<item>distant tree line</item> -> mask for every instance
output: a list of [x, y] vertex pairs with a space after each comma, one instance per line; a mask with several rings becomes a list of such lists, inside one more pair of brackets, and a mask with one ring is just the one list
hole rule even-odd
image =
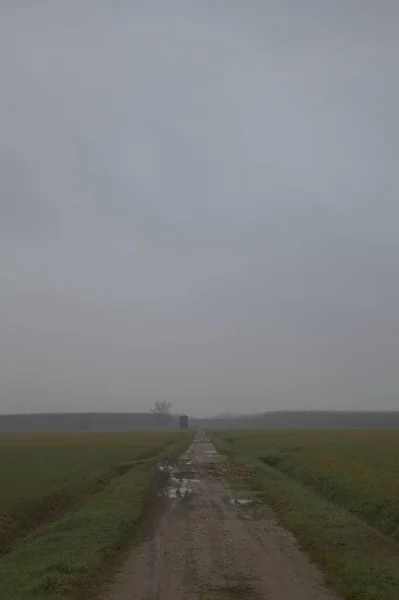
[[[153, 409], [146, 413], [80, 413], [44, 414], [0, 415], [0, 431], [114, 431], [147, 430], [163, 428], [174, 429], [179, 428], [179, 415], [172, 414], [172, 405], [168, 402], [154, 403]], [[399, 428], [399, 412], [311, 411], [275, 411], [251, 415], [222, 415], [214, 418], [198, 419], [189, 417], [189, 427], [195, 429], [273, 428]]]

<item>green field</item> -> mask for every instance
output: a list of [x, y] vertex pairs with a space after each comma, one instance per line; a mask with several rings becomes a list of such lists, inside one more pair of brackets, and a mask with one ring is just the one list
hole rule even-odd
[[134, 526], [138, 524], [143, 513], [146, 492], [154, 476], [156, 461], [177, 456], [188, 446], [190, 435], [179, 432], [139, 432], [124, 434], [10, 434], [0, 436], [0, 600], [58, 599], [83, 595], [89, 591], [95, 574], [100, 572], [108, 558], [115, 555], [132, 537]]
[[281, 521], [296, 534], [303, 548], [307, 550], [313, 559], [323, 566], [329, 583], [346, 598], [354, 600], [393, 600], [399, 597], [399, 430], [355, 430], [258, 431], [240, 430], [213, 434], [213, 440], [219, 451], [228, 454], [232, 461], [246, 467], [250, 474], [249, 485], [261, 499], [273, 507]]
[[[0, 600], [68, 600], [88, 598], [101, 587], [123, 550], [142, 537], [140, 526], [151, 483], [154, 479], [156, 462], [166, 457], [172, 459], [182, 453], [189, 443], [192, 435], [181, 432], [138, 432], [125, 434], [13, 434], [0, 436]], [[258, 499], [272, 507], [282, 523], [296, 535], [302, 548], [324, 569], [327, 581], [342, 597], [351, 600], [399, 600], [399, 431], [393, 430], [292, 430], [239, 430], [214, 433], [211, 437], [219, 451], [228, 455], [235, 468], [231, 469], [234, 485], [252, 491]]]

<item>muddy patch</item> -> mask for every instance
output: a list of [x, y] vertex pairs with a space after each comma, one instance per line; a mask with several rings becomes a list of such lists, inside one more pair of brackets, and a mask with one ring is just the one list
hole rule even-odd
[[254, 586], [253, 578], [250, 574], [243, 572], [238, 572], [236, 573], [228, 573], [219, 582], [211, 584], [204, 584], [202, 587], [203, 596], [209, 599], [213, 598], [217, 599], [224, 598], [247, 600], [254, 600], [258, 597], [257, 592]]

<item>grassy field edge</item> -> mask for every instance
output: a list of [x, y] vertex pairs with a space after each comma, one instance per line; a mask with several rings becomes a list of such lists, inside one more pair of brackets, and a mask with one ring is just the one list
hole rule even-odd
[[143, 516], [149, 488], [156, 475], [155, 464], [162, 459], [173, 460], [185, 451], [191, 440], [191, 436], [187, 434], [174, 443], [167, 445], [157, 456], [139, 461], [134, 467], [119, 477], [112, 479], [106, 487], [88, 499], [86, 503], [76, 511], [55, 522], [45, 526], [38, 532], [24, 539], [11, 552], [0, 559], [0, 600], [59, 600], [67, 598], [87, 598], [90, 593], [101, 586], [106, 579], [108, 567], [113, 567], [123, 555], [123, 551], [140, 539], [139, 526]]
[[[258, 457], [246, 453], [213, 432], [211, 438], [218, 451], [228, 456], [231, 461], [245, 465], [250, 469], [251, 477], [247, 485], [256, 492], [258, 498], [273, 509], [282, 525], [295, 534], [302, 549], [306, 551], [312, 560], [323, 568], [327, 583], [346, 600], [396, 600], [399, 596], [399, 573], [398, 562], [399, 546], [395, 541], [379, 532], [343, 508], [336, 505], [287, 475], [261, 462]], [[239, 486], [243, 484], [238, 480], [234, 483]]]
[[0, 515], [0, 557], [12, 551], [15, 546], [25, 537], [46, 525], [59, 520], [68, 514], [79, 509], [89, 498], [103, 489], [113, 480], [123, 475], [133, 468], [140, 462], [158, 455], [160, 451], [164, 451], [168, 445], [173, 444], [173, 440], [167, 440], [163, 448], [161, 443], [156, 447], [144, 450], [132, 461], [108, 465], [95, 474], [77, 483], [74, 487], [61, 489], [49, 495], [45, 495], [37, 502], [29, 506], [21, 513], [17, 515], [17, 519], [11, 515]]

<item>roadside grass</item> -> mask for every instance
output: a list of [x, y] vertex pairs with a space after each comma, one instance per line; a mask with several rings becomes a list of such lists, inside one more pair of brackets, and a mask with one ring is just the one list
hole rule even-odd
[[[323, 567], [327, 583], [342, 596], [350, 600], [397, 600], [399, 596], [399, 548], [394, 528], [388, 529], [394, 534], [390, 536], [384, 532], [385, 520], [378, 513], [379, 504], [375, 499], [384, 499], [387, 492], [386, 502], [389, 506], [390, 524], [395, 520], [395, 499], [389, 495], [390, 485], [385, 488], [382, 482], [379, 493], [374, 478], [376, 469], [381, 471], [381, 482], [391, 481], [385, 475], [384, 469], [395, 475], [392, 465], [392, 456], [386, 460], [380, 446], [397, 448], [399, 432], [330, 432], [299, 431], [295, 432], [273, 431], [247, 432], [220, 432], [212, 435], [212, 440], [219, 452], [227, 454], [232, 462], [250, 474], [244, 478], [235, 476], [234, 486], [253, 490], [258, 498], [274, 509], [281, 523], [296, 535], [300, 545], [314, 561]], [[318, 478], [308, 479], [303, 476], [305, 465], [309, 474], [310, 464], [317, 464], [323, 484], [314, 485]], [[371, 513], [363, 507], [374, 502], [375, 509], [374, 522], [381, 524], [380, 530], [365, 522], [364, 515]], [[370, 479], [370, 495], [366, 484], [368, 463], [372, 465]], [[326, 483], [330, 473], [334, 473], [335, 487]], [[343, 493], [339, 493], [339, 484], [348, 486]], [[351, 493], [351, 502], [346, 501], [347, 488]], [[363, 456], [363, 468], [356, 468], [356, 461], [361, 463]], [[264, 457], [277, 459], [268, 464]], [[357, 472], [361, 474], [357, 480], [353, 474]], [[290, 454], [296, 454], [296, 463]], [[291, 471], [287, 465], [295, 465]], [[367, 447], [367, 453], [361, 450]]]
[[66, 513], [79, 507], [93, 494], [99, 491], [113, 479], [128, 471], [135, 461], [157, 455], [168, 444], [173, 443], [176, 439], [176, 432], [138, 432], [117, 434], [111, 433], [41, 434], [4, 434], [0, 436], [0, 555], [10, 551], [14, 543], [32, 531], [46, 523], [59, 519]]
[[155, 463], [163, 459], [172, 459], [184, 452], [191, 439], [191, 435], [174, 432], [174, 440], [163, 437], [163, 449], [159, 451], [159, 440], [149, 437], [147, 451], [151, 450], [151, 442], [158, 451], [153, 457], [139, 460], [124, 474], [109, 481], [105, 487], [87, 499], [83, 506], [57, 521], [46, 525], [17, 544], [13, 550], [0, 559], [0, 600], [59, 600], [89, 597], [92, 592], [101, 588], [107, 578], [107, 574], [122, 555], [124, 549], [141, 539], [143, 534], [139, 526], [148, 500], [147, 491], [155, 476]]
[[227, 447], [232, 447], [238, 452], [255, 456], [266, 464], [292, 477], [323, 496], [359, 516], [369, 524], [399, 542], [399, 430], [334, 430], [254, 431], [249, 434], [247, 429], [235, 432], [221, 434]]

